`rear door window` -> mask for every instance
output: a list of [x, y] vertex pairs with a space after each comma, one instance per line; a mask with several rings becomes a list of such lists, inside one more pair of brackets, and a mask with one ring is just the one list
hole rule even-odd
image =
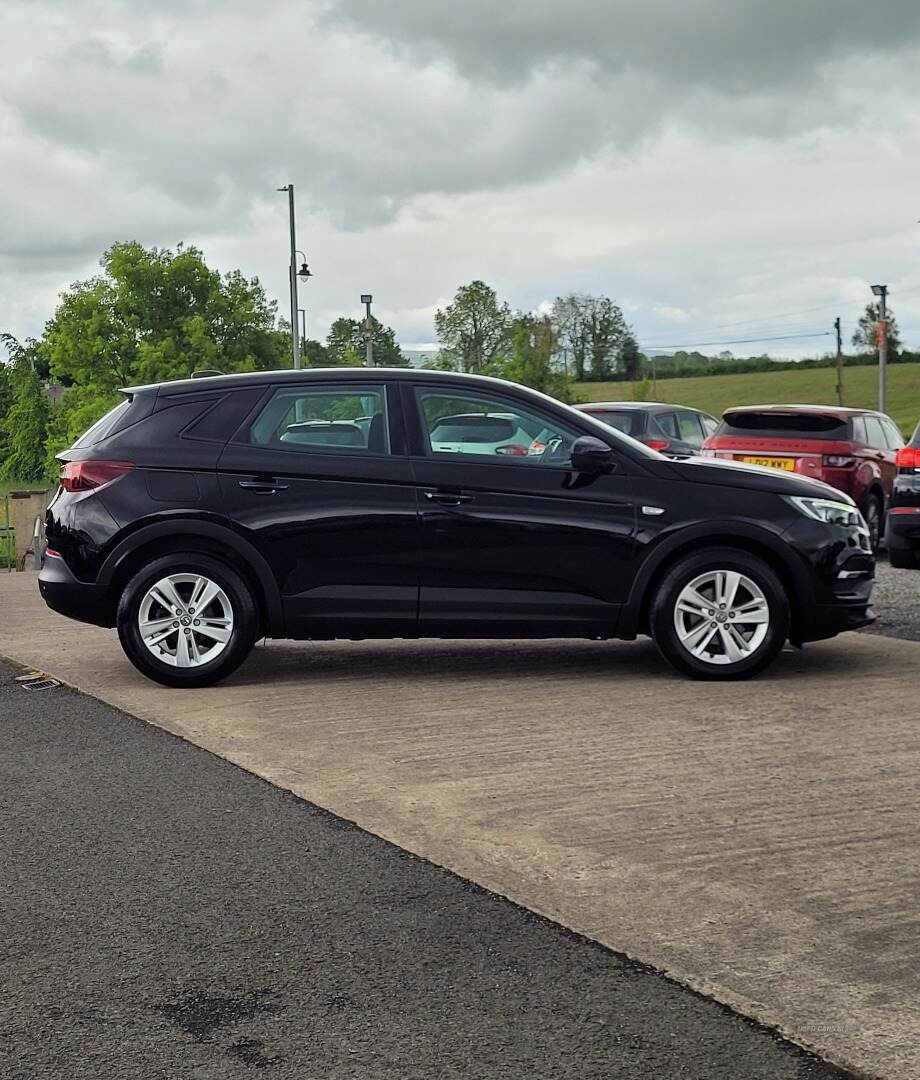
[[804, 439], [815, 439], [831, 441], [849, 440], [850, 430], [847, 420], [830, 414], [818, 413], [765, 411], [761, 412], [726, 412], [716, 434], [737, 437]]
[[675, 413], [664, 413], [655, 415], [655, 420], [661, 432], [670, 439], [680, 440], [677, 416]]
[[355, 386], [324, 386], [313, 384], [308, 386], [278, 388], [244, 432], [245, 440], [255, 445], [294, 452], [348, 454], [389, 453], [385, 387], [381, 385]]

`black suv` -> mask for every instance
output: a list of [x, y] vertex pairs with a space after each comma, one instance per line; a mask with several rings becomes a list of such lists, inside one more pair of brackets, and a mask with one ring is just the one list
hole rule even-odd
[[886, 539], [891, 565], [900, 568], [920, 569], [920, 424], [918, 424], [908, 445], [899, 451], [896, 458], [897, 472], [894, 481], [886, 519]]
[[[747, 677], [767, 666], [788, 638], [796, 645], [870, 623], [874, 562], [864, 521], [849, 497], [819, 482], [771, 470], [706, 459], [672, 460], [587, 415], [531, 390], [485, 377], [408, 370], [337, 369], [271, 372], [183, 381], [128, 389], [124, 400], [62, 455], [61, 483], [46, 516], [47, 544], [39, 588], [51, 608], [77, 619], [116, 628], [129, 659], [146, 675], [170, 686], [203, 686], [233, 672], [260, 636], [300, 639], [383, 638], [653, 637], [667, 660], [690, 676], [714, 679]], [[515, 442], [431, 440], [443, 417], [504, 418]]]

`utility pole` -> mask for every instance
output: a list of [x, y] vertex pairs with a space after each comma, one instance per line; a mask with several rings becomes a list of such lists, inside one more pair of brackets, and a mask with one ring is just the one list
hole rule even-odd
[[374, 297], [370, 294], [361, 294], [361, 302], [366, 306], [365, 332], [366, 330], [366, 351], [365, 366], [370, 367], [374, 367], [373, 354], [373, 327], [371, 311], [371, 304]]
[[291, 250], [289, 273], [290, 288], [292, 345], [293, 365], [294, 369], [300, 369], [301, 365], [300, 356], [300, 340], [298, 320], [298, 305], [297, 284], [295, 215], [294, 188], [293, 182], [276, 190], [287, 192], [289, 197], [290, 246]]
[[877, 339], [879, 360], [878, 373], [878, 409], [881, 413], [886, 411], [886, 374], [888, 343], [887, 320], [887, 285], [873, 285], [872, 290], [873, 294], [879, 299], [877, 328]]
[[844, 402], [843, 389], [843, 363], [841, 333], [841, 320], [839, 316], [835, 320], [834, 324], [836, 333], [836, 366], [837, 380], [836, 389], [839, 406], [843, 406]]

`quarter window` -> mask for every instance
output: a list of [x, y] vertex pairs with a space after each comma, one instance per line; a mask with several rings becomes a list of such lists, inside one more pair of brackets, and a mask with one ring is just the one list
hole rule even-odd
[[699, 418], [696, 413], [686, 412], [682, 412], [678, 414], [678, 427], [681, 441], [697, 447], [701, 446], [704, 436]]
[[864, 419], [867, 435], [866, 441], [868, 446], [874, 449], [887, 449], [888, 445], [886, 437], [881, 424], [876, 417], [869, 416], [865, 416]]
[[277, 390], [249, 427], [247, 440], [256, 445], [297, 452], [341, 454], [389, 453], [385, 388], [381, 386], [313, 386], [297, 388], [284, 387]]
[[894, 423], [886, 418], [882, 418], [881, 423], [887, 438], [889, 448], [893, 450], [899, 450], [905, 446], [905, 442], [900, 432], [894, 424]]
[[451, 394], [420, 389], [416, 393], [429, 455], [475, 459], [481, 462], [565, 466], [570, 465], [572, 444], [580, 434], [548, 415], [523, 407], [512, 401], [487, 395]]

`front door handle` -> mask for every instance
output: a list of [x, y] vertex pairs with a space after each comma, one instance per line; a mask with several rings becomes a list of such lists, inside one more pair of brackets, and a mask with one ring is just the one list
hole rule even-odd
[[473, 496], [457, 492], [435, 491], [425, 491], [424, 493], [426, 498], [431, 501], [443, 505], [453, 506], [471, 502], [473, 501]]
[[261, 480], [239, 481], [239, 487], [253, 492], [259, 494], [273, 494], [278, 491], [282, 491], [287, 489], [289, 485], [272, 480]]

